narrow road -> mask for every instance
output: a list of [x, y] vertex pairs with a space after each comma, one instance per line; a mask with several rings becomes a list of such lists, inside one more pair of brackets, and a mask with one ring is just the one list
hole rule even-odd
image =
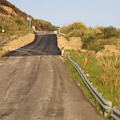
[[57, 45], [57, 38], [55, 34], [50, 35], [36, 35], [34, 42], [31, 43], [21, 48], [16, 50], [9, 53], [4, 57], [0, 59], [0, 120], [104, 120], [104, 118], [99, 114], [94, 106], [90, 103], [88, 101], [84, 96], [80, 88], [76, 85], [74, 81], [70, 80], [68, 73], [67, 75], [66, 65], [60, 58], [60, 51]]

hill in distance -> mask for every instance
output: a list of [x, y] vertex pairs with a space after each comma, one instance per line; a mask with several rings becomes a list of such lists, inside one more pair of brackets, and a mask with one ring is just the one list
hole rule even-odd
[[[28, 31], [28, 22], [27, 20], [28, 14], [27, 14], [24, 12], [23, 12], [14, 5], [9, 2], [6, 0], [0, 0], [0, 22], [1, 22], [0, 26], [0, 30], [1, 32], [3, 27], [4, 28], [7, 34], [8, 33], [12, 33], [10, 34], [14, 33], [26, 31]], [[51, 23], [43, 20], [35, 19], [31, 16], [30, 16], [32, 20], [32, 26], [35, 26], [36, 30], [43, 31], [52, 31], [56, 29], [57, 29], [57, 27], [52, 25]], [[2, 22], [3, 20], [3, 24], [2, 26]]]

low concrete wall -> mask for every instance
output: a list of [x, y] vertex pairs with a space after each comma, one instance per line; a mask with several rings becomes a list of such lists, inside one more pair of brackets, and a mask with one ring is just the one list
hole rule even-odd
[[35, 33], [38, 35], [46, 35], [53, 34], [57, 34], [57, 32], [55, 31], [36, 31]]

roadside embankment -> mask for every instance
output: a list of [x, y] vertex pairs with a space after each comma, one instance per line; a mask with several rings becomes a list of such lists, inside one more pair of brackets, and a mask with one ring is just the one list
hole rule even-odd
[[[35, 35], [32, 33], [30, 33], [21, 37], [16, 37], [12, 40], [7, 42], [1, 46], [0, 47], [0, 57], [1, 57], [7, 53], [7, 52], [17, 49], [26, 45], [30, 43], [34, 40]], [[13, 37], [12, 35], [11, 38]]]

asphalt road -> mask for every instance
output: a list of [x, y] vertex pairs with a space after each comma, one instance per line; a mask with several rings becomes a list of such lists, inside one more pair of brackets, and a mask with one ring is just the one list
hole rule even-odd
[[0, 59], [0, 120], [104, 120], [104, 118], [98, 113], [96, 109], [92, 104], [88, 102], [81, 90], [74, 81], [70, 79], [69, 75], [67, 74], [66, 65], [60, 58], [60, 51], [57, 45], [57, 39], [56, 35], [36, 35], [34, 42], [31, 43], [21, 48], [16, 50], [9, 53], [4, 57]]

